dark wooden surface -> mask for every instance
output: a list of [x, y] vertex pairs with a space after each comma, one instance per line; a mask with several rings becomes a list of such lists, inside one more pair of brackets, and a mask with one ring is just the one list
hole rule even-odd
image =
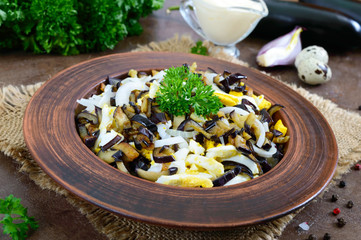
[[[46, 55], [36, 55], [29, 53], [13, 52], [0, 55], [0, 85], [5, 86], [9, 84], [29, 84], [47, 80], [61, 70], [85, 60], [112, 53], [125, 52], [135, 48], [139, 44], [146, 44], [152, 41], [161, 41], [172, 37], [176, 34], [188, 34], [195, 40], [201, 39], [185, 24], [179, 13], [175, 12], [168, 16], [163, 9], [142, 20], [145, 30], [141, 36], [125, 38], [114, 50], [101, 53], [85, 54], [69, 57]], [[1, 154], [0, 169], [0, 196], [2, 197], [12, 194], [23, 199], [22, 203], [29, 208], [29, 214], [35, 216], [40, 223], [40, 228], [31, 235], [30, 239], [105, 239], [105, 237], [97, 232], [79, 212], [70, 205], [60, 196], [46, 190], [42, 190], [37, 186], [25, 175], [18, 172], [18, 165], [9, 158]], [[360, 176], [360, 171], [352, 171], [342, 179], [347, 182], [347, 187], [342, 189], [337, 187], [332, 188], [320, 198], [308, 205], [292, 222], [285, 230], [280, 239], [306, 239], [311, 232], [321, 239], [325, 232], [329, 232], [333, 239], [358, 239], [361, 234], [360, 223], [361, 225], [360, 212], [361, 197], [359, 184]], [[330, 59], [329, 64], [333, 73], [333, 77], [329, 83], [318, 86], [308, 86], [301, 83], [297, 77], [296, 70], [292, 67], [278, 67], [266, 71], [278, 77], [284, 81], [302, 86], [312, 92], [329, 99], [345, 109], [356, 111], [361, 102], [361, 72], [359, 65], [361, 58], [361, 50], [345, 51], [340, 49], [329, 51]], [[258, 68], [255, 61], [255, 57], [258, 51], [268, 40], [250, 37], [238, 44], [241, 54], [241, 59], [247, 62], [253, 67]], [[346, 226], [341, 229], [336, 226], [336, 217], [330, 212], [337, 207], [341, 207], [342, 215], [347, 221]], [[309, 231], [298, 231], [297, 225], [304, 221], [308, 222], [311, 227]], [[335, 203], [330, 202], [331, 194], [340, 194], [340, 200]], [[345, 205], [348, 200], [353, 200], [355, 207], [348, 210]], [[179, 1], [167, 1], [165, 6], [177, 5]], [[0, 239], [8, 239], [1, 234]]]

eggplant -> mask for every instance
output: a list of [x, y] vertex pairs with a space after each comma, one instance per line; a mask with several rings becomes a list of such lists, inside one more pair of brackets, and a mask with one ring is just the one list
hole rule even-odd
[[211, 134], [204, 130], [202, 126], [201, 126], [195, 121], [189, 118], [188, 118], [182, 122], [177, 129], [178, 130], [184, 131], [189, 130], [194, 130], [202, 134], [208, 139], [209, 139], [213, 136]]
[[132, 161], [137, 158], [138, 158], [140, 154], [128, 143], [124, 142], [122, 142], [117, 144], [111, 147], [113, 148], [111, 149], [120, 150], [123, 152], [124, 156], [123, 155], [123, 160], [128, 162]]
[[176, 167], [172, 167], [168, 169], [169, 173], [169, 175], [173, 175], [177, 173], [178, 172], [178, 168]]
[[141, 127], [137, 130], [139, 130], [139, 133], [145, 136], [152, 142], [153, 142], [154, 136], [154, 134], [147, 128]]
[[99, 124], [102, 120], [102, 109], [100, 107], [96, 106], [95, 107], [95, 113], [98, 119]]
[[247, 76], [244, 75], [239, 73], [229, 74], [230, 73], [225, 71], [223, 74], [223, 76], [226, 78], [221, 81], [220, 80], [220, 84], [222, 84], [224, 89], [226, 93], [228, 93], [232, 90], [235, 90], [235, 87], [239, 86], [240, 82], [244, 79], [247, 79]]
[[154, 149], [153, 154], [153, 158], [156, 163], [166, 163], [175, 161], [175, 160], [172, 154], [174, 153], [174, 151], [168, 147], [163, 147], [157, 148]]
[[269, 124], [269, 125], [273, 123], [273, 119], [272, 118], [266, 109], [267, 108], [263, 108], [260, 112], [261, 117], [260, 121], [263, 122], [265, 122]]
[[252, 169], [249, 169], [246, 165], [239, 163], [231, 161], [225, 160], [227, 161], [223, 161], [222, 163], [224, 166], [225, 171], [227, 170], [231, 170], [238, 166], [241, 168], [241, 172], [247, 174], [252, 180], [254, 177], [254, 176], [251, 170]]
[[121, 80], [116, 78], [112, 78], [108, 76], [107, 76], [106, 80], [110, 83], [109, 84], [113, 85], [114, 87], [119, 88], [121, 81]]
[[101, 146], [101, 150], [104, 151], [105, 151], [123, 139], [122, 138], [120, 135], [116, 135], [113, 139], [108, 142], [103, 146]]
[[298, 2], [289, 2], [270, 0], [265, 0], [269, 12], [268, 16], [262, 19], [252, 33], [253, 36], [264, 37], [271, 39], [274, 39], [291, 31], [297, 26], [303, 27], [305, 30], [301, 35], [303, 45], [317, 45], [330, 47], [340, 49], [344, 49], [357, 48], [361, 47], [361, 27], [359, 23], [351, 18], [337, 12], [317, 6]]
[[124, 129], [128, 129], [131, 128], [131, 123], [129, 119], [125, 113], [123, 112], [122, 108], [118, 106], [115, 110], [113, 116], [113, 117], [115, 121], [116, 128], [118, 132], [123, 132]]
[[228, 171], [223, 175], [214, 180], [213, 181], [213, 187], [223, 186], [228, 182], [238, 175], [241, 171], [243, 169], [239, 166], [237, 166], [231, 170]]
[[161, 123], [165, 123], [167, 122], [167, 118], [165, 113], [163, 112], [159, 113], [157, 112], [153, 112], [150, 117], [150, 120], [156, 124]]
[[141, 169], [145, 171], [147, 171], [150, 167], [151, 165], [150, 160], [149, 160], [141, 155], [140, 155], [131, 162], [125, 162], [125, 165], [128, 171], [133, 175], [137, 176], [137, 169]]
[[99, 123], [98, 118], [97, 116], [86, 111], [83, 111], [77, 115], [77, 121], [80, 123], [84, 123], [88, 122], [92, 124], [97, 125]]
[[88, 131], [85, 125], [86, 124], [78, 124], [78, 128], [79, 134], [81, 138], [85, 145], [89, 148], [93, 147], [97, 139], [97, 136], [91, 135], [89, 135]]
[[319, 6], [331, 9], [346, 15], [361, 24], [361, 3], [360, 1], [352, 0], [300, 0], [300, 2]]
[[118, 156], [118, 152], [120, 151], [116, 150], [107, 150], [109, 151], [100, 150], [97, 154], [98, 157], [104, 161], [110, 164], [111, 163], [115, 162], [115, 160], [114, 156]]
[[268, 111], [268, 112], [271, 117], [272, 117], [274, 116], [272, 115], [281, 109], [285, 107], [284, 106], [279, 104], [275, 104], [269, 108]]
[[152, 132], [150, 132], [147, 128], [141, 127], [139, 129], [139, 134], [135, 135], [134, 137], [134, 141], [135, 145], [138, 150], [144, 149], [148, 150], [152, 150], [154, 149], [154, 145], [153, 140], [154, 136]]
[[152, 132], [154, 133], [157, 132], [157, 128], [156, 124], [152, 122], [152, 121], [145, 117], [139, 114], [135, 114], [131, 119], [131, 121], [133, 121], [137, 122], [147, 128]]
[[258, 109], [257, 108], [253, 103], [248, 100], [244, 98], [243, 98], [241, 102], [241, 104], [250, 106], [254, 112], [258, 113]]

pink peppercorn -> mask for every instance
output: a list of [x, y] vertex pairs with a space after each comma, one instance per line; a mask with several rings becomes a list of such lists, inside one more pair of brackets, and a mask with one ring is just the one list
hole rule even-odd
[[356, 170], [360, 170], [361, 168], [361, 164], [355, 164], [354, 169]]
[[338, 215], [341, 211], [339, 208], [335, 208], [333, 211], [333, 213], [334, 215]]

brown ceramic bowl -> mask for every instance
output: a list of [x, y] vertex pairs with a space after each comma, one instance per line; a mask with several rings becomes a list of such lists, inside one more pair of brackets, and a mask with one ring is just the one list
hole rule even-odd
[[[337, 162], [337, 146], [332, 130], [320, 112], [307, 100], [280, 82], [253, 69], [208, 57], [189, 54], [173, 53], [121, 53], [89, 60], [64, 70], [45, 83], [34, 95], [27, 108], [24, 120], [24, 136], [28, 147], [33, 157], [43, 170], [60, 185], [83, 200], [121, 216], [153, 224], [171, 227], [202, 230], [223, 229], [260, 223], [283, 216], [305, 205], [324, 189], [333, 176]], [[272, 102], [284, 105], [285, 109], [280, 112], [278, 117], [282, 119], [289, 130], [290, 140], [284, 156], [280, 163], [269, 172], [253, 180], [232, 186], [204, 189], [194, 189], [168, 186], [147, 181], [121, 172], [100, 160], [82, 142], [76, 131], [75, 120], [75, 112], [78, 106], [76, 100], [89, 95], [108, 76], [117, 77], [127, 73], [132, 68], [141, 71], [167, 68], [197, 61], [198, 69], [206, 70], [208, 66], [220, 73], [226, 69], [233, 73], [238, 72], [248, 76], [247, 84], [252, 87], [257, 94], [263, 94]]]

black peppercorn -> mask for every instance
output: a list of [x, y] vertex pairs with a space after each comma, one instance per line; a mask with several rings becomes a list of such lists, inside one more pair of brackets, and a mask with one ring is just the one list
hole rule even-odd
[[324, 237], [323, 235], [323, 240], [330, 240], [331, 238], [331, 237], [329, 233], [325, 233]]
[[346, 186], [346, 182], [345, 181], [341, 181], [340, 180], [339, 185], [340, 188], [344, 188]]
[[344, 218], [338, 218], [337, 221], [337, 225], [338, 227], [342, 227], [346, 225], [346, 220], [345, 222]]
[[348, 207], [346, 208], [351, 208], [355, 205], [354, 204], [351, 200], [349, 201], [348, 201], [346, 206]]
[[358, 110], [361, 110], [361, 104], [358, 108]]
[[331, 201], [334, 202], [335, 202], [339, 199], [339, 195], [335, 194], [333, 194], [331, 198]]
[[172, 175], [177, 173], [178, 169], [177, 167], [172, 167], [168, 169], [169, 173], [169, 175]]
[[315, 235], [313, 234], [309, 235], [310, 236], [306, 239], [309, 240], [316, 240], [317, 239]]

